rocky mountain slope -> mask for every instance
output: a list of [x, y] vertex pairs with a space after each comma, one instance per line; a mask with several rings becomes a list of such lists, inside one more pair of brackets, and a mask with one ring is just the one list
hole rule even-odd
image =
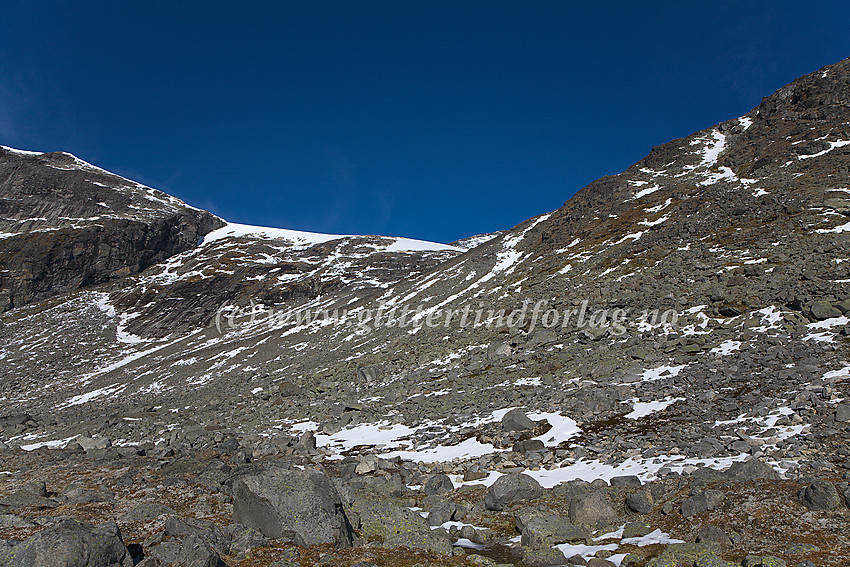
[[[3, 507], [32, 510], [14, 501], [50, 472], [56, 495], [40, 494], [35, 515], [15, 515], [6, 536], [39, 538], [40, 528], [86, 534], [91, 527], [53, 525], [53, 508], [82, 521], [115, 521], [149, 560], [190, 562], [192, 533], [232, 565], [267, 565], [275, 561], [399, 564], [398, 545], [428, 551], [416, 561], [545, 564], [711, 564], [778, 565], [780, 560], [840, 566], [847, 558], [848, 490], [850, 259], [850, 59], [795, 80], [743, 116], [658, 147], [623, 173], [592, 182], [556, 211], [530, 219], [510, 230], [445, 245], [387, 237], [326, 235], [235, 225], [62, 154], [0, 153], [4, 225], [0, 287], [7, 298], [0, 345], [0, 397], [5, 407], [0, 464], [10, 478]], [[292, 530], [292, 484], [310, 493], [311, 530]], [[106, 494], [94, 509], [76, 503], [77, 477]], [[140, 483], [163, 513], [130, 513]], [[233, 542], [239, 529], [254, 529], [255, 545]], [[341, 547], [336, 553], [316, 552], [322, 542]], [[93, 466], [106, 474], [101, 482], [87, 475]]]

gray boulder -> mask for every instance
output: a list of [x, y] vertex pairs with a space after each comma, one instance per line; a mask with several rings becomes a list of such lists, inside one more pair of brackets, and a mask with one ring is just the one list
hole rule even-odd
[[500, 511], [506, 506], [518, 501], [531, 500], [539, 498], [543, 495], [543, 490], [539, 483], [534, 479], [527, 475], [519, 473], [512, 473], [498, 478], [494, 484], [488, 490], [485, 499], [485, 508], [489, 510]]
[[567, 563], [566, 558], [562, 552], [555, 548], [523, 548], [522, 563], [529, 567], [543, 567], [563, 565]]
[[0, 498], [0, 506], [6, 507], [10, 510], [14, 510], [24, 508], [55, 508], [60, 504], [55, 500], [50, 498], [46, 498], [25, 490], [18, 490]]
[[233, 487], [233, 521], [258, 530], [269, 538], [287, 539], [301, 546], [328, 544], [339, 546], [349, 546], [352, 540], [352, 532], [339, 495], [329, 477], [323, 471], [273, 468], [241, 475], [235, 481]]
[[837, 490], [833, 484], [825, 480], [817, 480], [800, 491], [798, 495], [799, 501], [807, 508], [814, 511], [835, 509], [841, 505], [841, 498]]
[[259, 531], [249, 527], [238, 524], [230, 524], [225, 531], [229, 535], [230, 541], [229, 552], [232, 554], [239, 554], [247, 552], [254, 548], [268, 545], [268, 540]]
[[424, 494], [428, 496], [442, 494], [451, 491], [454, 487], [452, 481], [447, 475], [441, 474], [430, 477], [424, 484], [422, 490]]
[[452, 555], [452, 546], [451, 542], [443, 530], [437, 530], [431, 531], [427, 531], [405, 532], [388, 538], [383, 542], [383, 547], [387, 548], [404, 547], [412, 549], [420, 549], [425, 551], [442, 555]]
[[376, 539], [387, 541], [399, 535], [410, 532], [417, 533], [430, 532], [428, 522], [419, 514], [389, 500], [374, 498], [358, 498], [350, 508], [359, 520], [359, 528], [362, 536], [368, 539]]
[[513, 445], [512, 450], [517, 453], [523, 454], [531, 452], [543, 451], [545, 447], [544, 443], [537, 439], [531, 439], [518, 441]]
[[720, 528], [711, 524], [706, 524], [697, 532], [696, 543], [717, 543], [722, 551], [728, 551], [733, 547], [733, 543], [730, 537]]
[[524, 431], [533, 429], [538, 425], [529, 418], [518, 408], [514, 408], [506, 413], [501, 420], [502, 427], [508, 431]]
[[609, 500], [605, 495], [599, 492], [594, 492], [577, 497], [570, 501], [569, 516], [572, 523], [580, 525], [597, 526], [609, 525], [618, 521], [618, 515], [613, 509]]
[[185, 541], [190, 536], [195, 536], [199, 537], [218, 553], [225, 554], [229, 553], [231, 536], [220, 527], [210, 522], [194, 518], [184, 518], [176, 516], [171, 516], [165, 522], [163, 527], [165, 535], [172, 536], [181, 541]]
[[226, 565], [221, 559], [214, 549], [200, 536], [193, 534], [185, 538], [182, 543], [178, 557], [178, 562], [186, 567], [226, 567]]
[[584, 528], [572, 524], [568, 519], [552, 514], [541, 513], [533, 515], [525, 520], [521, 534], [521, 542], [524, 547], [550, 547], [557, 544], [568, 543], [584, 543], [591, 533]]
[[811, 304], [806, 311], [805, 314], [811, 318], [819, 321], [832, 318], [839, 317], [843, 314], [841, 311], [828, 303], [816, 301]]
[[715, 490], [708, 490], [700, 492], [694, 493], [681, 504], [681, 514], [686, 518], [690, 518], [696, 515], [712, 509], [722, 500], [723, 496], [722, 492]]
[[172, 541], [166, 541], [150, 547], [146, 551], [146, 558], [159, 561], [166, 565], [171, 565], [177, 561], [181, 550], [181, 546], [178, 542]]
[[850, 403], [842, 403], [836, 407], [835, 414], [835, 422], [846, 422], [850, 421]]
[[430, 526], [439, 526], [446, 522], [451, 521], [457, 508], [456, 503], [444, 500], [433, 505], [430, 509], [427, 521]]
[[780, 478], [779, 474], [769, 465], [752, 458], [746, 461], [734, 463], [724, 472], [729, 479], [737, 481], [760, 480], [776, 480]]
[[123, 542], [118, 526], [114, 522], [110, 522], [96, 526], [67, 518], [52, 527], [36, 534], [25, 541], [13, 547], [0, 547], [0, 567], [132, 567], [133, 561]]
[[24, 487], [24, 491], [25, 491], [40, 497], [47, 498], [49, 495], [46, 485], [43, 481], [33, 481], [28, 483]]
[[651, 512], [653, 507], [653, 499], [651, 491], [647, 489], [641, 489], [626, 496], [625, 503], [628, 509], [633, 512], [639, 514], [647, 514]]
[[627, 476], [615, 476], [610, 479], [610, 485], [614, 487], [623, 486], [631, 486], [638, 487], [642, 485], [642, 483], [638, 477], [634, 475]]

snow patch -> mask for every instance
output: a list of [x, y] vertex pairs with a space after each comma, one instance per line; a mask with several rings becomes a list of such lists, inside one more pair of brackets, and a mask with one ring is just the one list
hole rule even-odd
[[676, 398], [668, 397], [663, 400], [659, 400], [647, 402], [640, 402], [636, 400], [632, 400], [633, 410], [625, 416], [628, 419], [639, 419], [646, 416], [663, 410], [678, 401], [682, 401], [686, 398]]
[[662, 189], [661, 185], [656, 184], [654, 185], [636, 192], [634, 199], [639, 199], [655, 192]]
[[833, 142], [827, 142], [831, 145], [828, 149], [818, 152], [814, 154], [804, 155], [799, 155], [797, 160], [809, 159], [819, 157], [824, 155], [830, 152], [834, 149], [850, 145], [850, 140], [840, 140]]
[[[235, 238], [249, 236], [274, 240], [281, 239], [289, 242], [296, 246], [307, 247], [336, 240], [351, 238], [363, 238], [362, 236], [352, 235], [326, 234], [278, 228], [254, 226], [236, 223], [229, 223], [223, 227], [209, 233], [203, 238], [202, 245], [206, 245], [225, 238]], [[391, 252], [438, 251], [450, 251], [461, 252], [465, 249], [444, 244], [414, 239], [398, 237], [377, 237], [390, 242], [378, 248], [380, 250]]]

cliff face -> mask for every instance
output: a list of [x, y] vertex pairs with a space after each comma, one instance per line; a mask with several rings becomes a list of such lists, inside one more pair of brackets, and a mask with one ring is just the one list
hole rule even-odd
[[59, 294], [98, 284], [136, 273], [175, 254], [193, 248], [203, 235], [223, 225], [223, 221], [208, 212], [195, 209], [174, 198], [102, 170], [64, 153], [39, 154], [0, 148], [0, 310], [4, 311]]

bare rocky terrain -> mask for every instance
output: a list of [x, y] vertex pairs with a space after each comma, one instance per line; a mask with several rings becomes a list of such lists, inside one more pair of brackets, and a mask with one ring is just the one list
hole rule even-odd
[[394, 237], [314, 234], [233, 224], [68, 155], [0, 150], [0, 566], [200, 565], [265, 566], [469, 565], [838, 566], [850, 563], [850, 356], [850, 59], [797, 79], [742, 116], [655, 148], [625, 172], [590, 183], [556, 211], [535, 217], [509, 230], [444, 245]]

